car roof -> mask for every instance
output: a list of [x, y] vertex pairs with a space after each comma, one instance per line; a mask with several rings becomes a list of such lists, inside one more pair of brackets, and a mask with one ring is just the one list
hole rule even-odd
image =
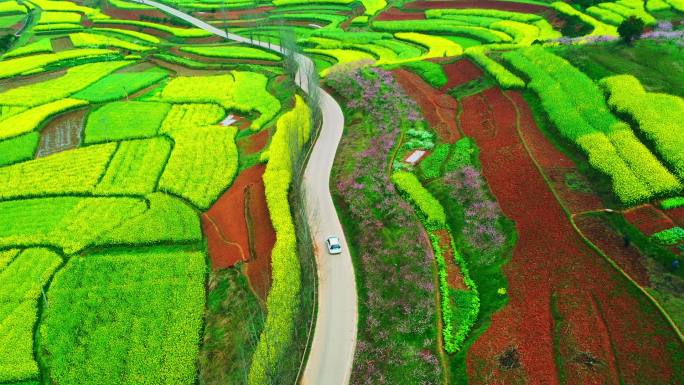
[[330, 236], [329, 238], [328, 236], [328, 242], [329, 240], [330, 244], [339, 244], [339, 242], [338, 238], [334, 236]]

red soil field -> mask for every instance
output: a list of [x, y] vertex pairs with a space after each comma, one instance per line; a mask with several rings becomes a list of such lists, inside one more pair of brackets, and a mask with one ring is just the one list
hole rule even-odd
[[407, 20], [421, 20], [426, 18], [423, 12], [408, 12], [395, 8], [390, 8], [376, 16], [374, 20], [381, 21]]
[[417, 75], [411, 72], [401, 69], [393, 70], [397, 81], [407, 94], [411, 96], [419, 105], [425, 118], [438, 135], [442, 141], [449, 143], [455, 143], [460, 137], [456, 123], [457, 102], [454, 98], [444, 93], [433, 88]]
[[262, 16], [263, 12], [264, 13], [272, 10], [276, 8], [272, 6], [262, 6], [260, 7], [244, 9], [230, 10], [224, 12], [219, 10], [215, 12], [194, 12], [195, 16], [205, 20], [223, 20], [224, 18], [230, 20], [242, 19], [244, 15], [257, 15]]
[[202, 217], [202, 226], [208, 241], [208, 247], [213, 269], [217, 270], [230, 267], [241, 261], [246, 262], [246, 273], [255, 292], [263, 299], [270, 288], [270, 258], [271, 250], [275, 241], [275, 236], [266, 205], [262, 176], [266, 166], [260, 164], [243, 171], [235, 180], [232, 185]]
[[[670, 384], [673, 380], [673, 369], [680, 366], [682, 362], [673, 362], [666, 346], [670, 344], [679, 350], [684, 348], [655, 307], [606, 261], [589, 248], [571, 226], [568, 219], [526, 151], [517, 132], [517, 114], [513, 104], [498, 88], [492, 88], [479, 95], [464, 98], [463, 131], [474, 138], [480, 147], [483, 172], [504, 213], [515, 222], [519, 237], [511, 260], [503, 269], [509, 284], [509, 304], [493, 316], [491, 325], [472, 346], [466, 359], [470, 384], [559, 384], [559, 370], [574, 383], [614, 383], [611, 379], [617, 372], [626, 383], [641, 383], [646, 377], [650, 384]], [[467, 110], [474, 108], [486, 108], [488, 104], [491, 108], [495, 128], [483, 130], [478, 114]], [[595, 361], [605, 366], [604, 370], [585, 374], [586, 363], [574, 366], [574, 362]], [[554, 350], [554, 341], [570, 340], [558, 348]], [[563, 329], [558, 317], [558, 313], [570, 328]], [[588, 353], [591, 359], [578, 359], [579, 353]], [[595, 301], [595, 307], [589, 306], [590, 301]]]
[[669, 216], [678, 226], [683, 227], [684, 227], [684, 206], [681, 207], [664, 211], [665, 215]]
[[457, 290], [468, 290], [467, 286], [466, 286], [461, 272], [454, 260], [454, 254], [451, 243], [451, 238], [447, 230], [440, 230], [435, 233], [438, 236], [440, 248], [442, 249], [447, 269], [447, 281], [451, 287]]
[[252, 154], [261, 151], [267, 144], [269, 140], [269, 130], [262, 130], [257, 133], [241, 138], [237, 140], [237, 144], [242, 154]]
[[446, 85], [441, 89], [445, 91], [481, 77], [483, 74], [482, 70], [467, 59], [462, 59], [452, 63], [442, 66], [445, 72], [448, 80]]
[[671, 218], [663, 213], [662, 211], [650, 204], [645, 204], [627, 210], [623, 212], [625, 219], [640, 230], [645, 235], [649, 236], [654, 233], [674, 227], [676, 225]]
[[567, 157], [561, 152], [548, 140], [537, 126], [531, 110], [520, 93], [509, 93], [508, 95], [515, 105], [519, 113], [520, 125], [521, 132], [530, 149], [532, 154], [549, 179], [553, 182], [553, 188], [559, 195], [565, 206], [573, 213], [595, 210], [603, 208], [603, 204], [599, 198], [589, 190], [585, 191], [579, 191], [569, 187], [566, 179], [570, 174], [581, 180], [584, 180], [573, 161]]
[[489, 9], [494, 9], [526, 13], [537, 13], [547, 11], [548, 7], [539, 6], [530, 4], [516, 3], [504, 1], [478, 0], [467, 0], [463, 1], [459, 0], [453, 1], [418, 1], [409, 3], [404, 6], [405, 9], [466, 9], [470, 8]]
[[575, 223], [583, 234], [595, 245], [610, 257], [637, 282], [642, 286], [646, 287], [650, 286], [650, 281], [646, 267], [644, 257], [634, 245], [625, 246], [625, 241], [623, 237], [617, 233], [606, 223], [601, 218], [587, 215], [575, 216]]

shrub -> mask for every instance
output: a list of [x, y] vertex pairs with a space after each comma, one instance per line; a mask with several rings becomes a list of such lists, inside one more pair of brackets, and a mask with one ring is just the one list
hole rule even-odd
[[608, 95], [608, 105], [619, 113], [627, 116], [635, 122], [637, 127], [643, 134], [679, 178], [684, 180], [684, 127], [681, 118], [684, 114], [684, 99], [677, 96], [657, 93], [646, 92], [638, 79], [630, 75], [619, 75], [601, 79], [600, 84]]
[[638, 39], [644, 31], [644, 21], [634, 16], [630, 16], [630, 17], [621, 22], [617, 29], [619, 34], [623, 41], [628, 44], [632, 44], [634, 40]]
[[300, 279], [301, 271], [297, 254], [297, 242], [288, 199], [288, 193], [292, 179], [292, 168], [300, 151], [311, 135], [311, 111], [301, 97], [297, 96], [294, 109], [279, 118], [268, 152], [268, 161], [263, 178], [267, 204], [276, 235], [276, 241], [272, 251], [271, 261], [273, 282], [266, 302], [268, 311], [266, 321], [253, 357], [248, 379], [250, 385], [259, 385], [267, 383], [268, 373], [275, 373], [278, 363], [291, 341], [294, 328], [294, 317], [298, 308], [301, 285]]
[[114, 372], [121, 384], [161, 383], [178, 385], [194, 383], [205, 299], [204, 280], [206, 269], [204, 253], [174, 248], [158, 248], [144, 251], [125, 250], [105, 252], [84, 256], [73, 256], [55, 276], [50, 288], [49, 296], [50, 306], [46, 308], [37, 334], [46, 364], [50, 367], [49, 376], [53, 382], [92, 385], [110, 382]]
[[12, 116], [0, 121], [0, 139], [4, 139], [13, 137], [28, 133], [37, 129], [39, 125], [45, 121], [50, 117], [65, 111], [88, 104], [87, 102], [76, 99], [62, 99], [57, 101], [45, 104], [38, 107], [32, 108]]
[[3, 166], [31, 159], [34, 157], [41, 136], [36, 132], [32, 132], [27, 134], [22, 135], [6, 140], [0, 141], [0, 166]]
[[454, 171], [468, 165], [476, 165], [479, 152], [477, 147], [472, 139], [468, 137], [465, 137], [458, 140], [452, 147], [452, 153], [444, 168], [446, 172]]
[[658, 243], [665, 245], [676, 245], [684, 240], [684, 229], [678, 226], [672, 228], [661, 231], [651, 235], [651, 238]]
[[170, 104], [155, 102], [128, 101], [109, 103], [89, 114], [84, 133], [84, 142], [90, 144], [127, 139], [146, 138], [156, 135], [164, 119], [170, 108]]
[[113, 73], [99, 80], [82, 90], [73, 95], [74, 98], [82, 99], [94, 103], [102, 103], [124, 98], [160, 81], [168, 76], [168, 72], [156, 71]]
[[425, 217], [425, 222], [428, 229], [434, 230], [444, 228], [446, 221], [446, 215], [441, 205], [437, 199], [433, 197], [431, 193], [425, 189], [417, 178], [411, 173], [403, 171], [398, 171], [392, 174], [392, 180], [399, 190], [407, 195], [412, 202], [418, 207]]
[[66, 151], [49, 156], [0, 168], [0, 199], [7, 199], [23, 197], [32, 197], [50, 194], [80, 194], [92, 192], [99, 180], [116, 148], [116, 144], [112, 143], [96, 146], [92, 146]]
[[684, 206], [684, 197], [673, 197], [671, 198], [665, 199], [660, 202], [660, 207], [664, 210], [666, 210], [678, 208]]
[[57, 78], [33, 84], [22, 86], [0, 93], [0, 105], [16, 105], [30, 107], [36, 106], [55, 101], [65, 98], [78, 91], [85, 88], [110, 73], [132, 63], [125, 61], [115, 61], [113, 62], [104, 62], [85, 64], [74, 67], [68, 69], [66, 74]]
[[12, 382], [31, 379], [37, 379], [40, 375], [38, 366], [34, 359], [33, 331], [38, 318], [37, 302], [41, 294], [42, 288], [62, 262], [61, 258], [52, 251], [42, 248], [24, 250], [5, 268], [0, 270], [0, 299], [0, 314], [2, 314], [2, 323], [0, 323], [0, 332], [5, 340], [0, 346], [0, 381], [8, 381]]
[[4, 78], [13, 77], [29, 71], [38, 69], [54, 63], [66, 60], [78, 58], [90, 58], [103, 57], [115, 53], [115, 51], [103, 49], [75, 49], [57, 53], [43, 54], [6, 60], [0, 68], [0, 78]]
[[551, 4], [552, 8], [561, 13], [570, 16], [578, 17], [583, 22], [593, 27], [592, 35], [599, 35], [618, 36], [617, 29], [613, 26], [604, 23], [572, 7], [570, 4], [558, 1]]
[[186, 199], [201, 209], [207, 209], [232, 182], [236, 174], [238, 165], [238, 154], [235, 142], [236, 128], [232, 127], [210, 126], [211, 127], [198, 127], [174, 132], [172, 135], [175, 145], [165, 169], [159, 181], [159, 189], [178, 195]]
[[268, 78], [260, 73], [233, 71], [227, 75], [199, 77], [178, 77], [169, 82], [162, 92], [162, 99], [178, 103], [213, 103], [218, 104], [228, 110], [236, 110], [246, 114], [256, 110], [261, 114], [258, 118], [254, 119], [251, 126], [253, 130], [257, 130], [274, 118], [281, 108], [280, 102], [266, 90]]
[[432, 153], [423, 160], [421, 162], [419, 166], [423, 177], [426, 179], [433, 179], [439, 177], [441, 174], [441, 169], [442, 165], [446, 159], [449, 155], [450, 148], [451, 146], [447, 143], [442, 143], [437, 145]]
[[239, 59], [261, 60], [272, 61], [279, 61], [281, 60], [280, 56], [264, 50], [250, 47], [236, 46], [210, 46], [206, 47], [190, 46], [180, 47], [181, 51], [208, 57], [230, 58]]

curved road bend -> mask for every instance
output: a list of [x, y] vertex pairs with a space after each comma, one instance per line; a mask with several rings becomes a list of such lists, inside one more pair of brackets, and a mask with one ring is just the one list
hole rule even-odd
[[[335, 209], [329, 189], [330, 174], [337, 148], [343, 132], [344, 120], [342, 110], [335, 100], [320, 87], [318, 91], [320, 96], [319, 105], [323, 118], [322, 130], [314, 146], [304, 173], [303, 182], [307, 200], [307, 218], [316, 246], [316, 255], [318, 275], [318, 311], [314, 335], [308, 361], [301, 381], [301, 385], [345, 385], [349, 383], [355, 349], [358, 317], [356, 286], [354, 271], [348, 245]], [[150, 5], [214, 34], [231, 40], [262, 47], [283, 54], [283, 48], [260, 41], [251, 41], [247, 38], [226, 32], [201, 20], [166, 5], [150, 0], [133, 0], [139, 3]], [[314, 68], [312, 61], [304, 55], [295, 54], [299, 69], [296, 79], [305, 93], [309, 91], [308, 78], [302, 75]], [[330, 235], [337, 235], [343, 247], [343, 254], [332, 256], [327, 254], [324, 239]]]

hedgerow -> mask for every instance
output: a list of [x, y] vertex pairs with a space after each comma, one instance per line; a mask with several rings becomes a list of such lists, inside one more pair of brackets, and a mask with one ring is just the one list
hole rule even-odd
[[44, 375], [50, 382], [90, 385], [109, 383], [115, 377], [118, 384], [164, 384], [177, 385], [194, 383], [196, 374], [196, 366], [205, 301], [204, 282], [206, 267], [204, 253], [174, 248], [158, 248], [144, 251], [127, 250], [71, 257], [63, 269], [55, 275], [48, 296], [50, 306], [45, 309], [38, 333], [38, 337], [47, 369]]
[[31, 159], [33, 158], [39, 143], [40, 137], [39, 133], [35, 132], [33, 132], [22, 135], [9, 139], [0, 141], [0, 166], [3, 166]]
[[443, 20], [436, 22], [433, 20], [412, 20], [408, 21], [403, 20], [399, 21], [376, 21], [372, 22], [372, 28], [379, 31], [396, 32], [412, 32], [457, 35], [471, 37], [484, 43], [493, 43], [508, 42], [512, 41], [512, 37], [502, 32], [483, 27], [475, 26], [469, 26], [455, 21]]
[[91, 47], [115, 47], [131, 51], [146, 51], [154, 48], [129, 42], [124, 40], [108, 36], [83, 32], [69, 34], [69, 37], [74, 47], [82, 48]]
[[114, 73], [107, 76], [99, 80], [82, 90], [73, 95], [74, 98], [86, 100], [92, 103], [101, 103], [121, 99], [160, 81], [168, 76], [166, 72], [154, 70], [155, 71]]
[[4, 61], [2, 66], [0, 66], [0, 78], [14, 77], [28, 71], [38, 69], [57, 62], [77, 58], [95, 58], [101, 56], [106, 56], [116, 52], [115, 51], [104, 49], [75, 49], [56, 53], [33, 55], [33, 56], [17, 58]]
[[89, 144], [94, 143], [100, 143], [125, 139], [146, 138], [156, 135], [170, 107], [168, 103], [134, 101], [108, 103], [89, 114], [84, 133], [84, 142]]
[[59, 100], [67, 97], [76, 92], [87, 87], [103, 77], [116, 70], [132, 63], [127, 61], [115, 61], [111, 62], [102, 62], [79, 65], [68, 69], [66, 74], [57, 78], [41, 82], [14, 88], [0, 94], [0, 105], [14, 105], [32, 107]]
[[660, 202], [660, 207], [665, 210], [673, 209], [676, 208], [684, 206], [684, 197], [673, 197], [671, 198], [665, 199]]
[[684, 126], [681, 119], [684, 114], [684, 100], [677, 96], [659, 93], [646, 92], [638, 79], [630, 75], [618, 75], [602, 79], [599, 84], [603, 87], [608, 97], [608, 103], [610, 107], [619, 113], [627, 116], [635, 122], [636, 126], [653, 146], [655, 150], [679, 178], [684, 180]]
[[209, 46], [205, 47], [197, 46], [185, 46], [180, 48], [181, 51], [208, 57], [230, 58], [239, 59], [247, 59], [273, 61], [279, 61], [281, 60], [280, 56], [264, 50], [250, 47], [236, 46]]
[[683, 241], [684, 241], [684, 229], [680, 227], [676, 226], [656, 233], [652, 235], [651, 234], [651, 238], [658, 243], [665, 245], [675, 245]]
[[591, 165], [612, 179], [614, 193], [625, 204], [633, 204], [659, 195], [670, 194], [681, 189], [681, 185], [634, 135], [627, 125], [619, 121], [609, 112], [600, 89], [584, 74], [564, 60], [540, 48], [531, 48], [505, 53], [504, 57], [518, 69], [530, 77], [529, 87], [539, 95], [543, 107], [561, 134], [585, 152]]
[[273, 0], [273, 4], [277, 6], [291, 5], [300, 4], [314, 4], [318, 3], [331, 4], [349, 4], [354, 2], [356, 0]]
[[126, 194], [145, 195], [153, 192], [166, 163], [169, 154], [171, 150], [171, 143], [168, 139], [160, 137], [143, 140], [125, 141], [120, 143], [101, 180], [96, 187], [96, 193], [104, 195], [111, 194]]
[[231, 183], [236, 174], [238, 165], [238, 158], [237, 147], [234, 140], [237, 131], [235, 127], [210, 126], [173, 132], [172, 136], [175, 144], [167, 165], [159, 181], [159, 189], [178, 195], [188, 200], [201, 209], [207, 209]]
[[0, 139], [4, 139], [13, 137], [28, 133], [35, 130], [42, 123], [50, 117], [62, 112], [81, 106], [86, 105], [86, 101], [75, 99], [62, 99], [57, 101], [49, 103], [33, 108], [27, 110], [0, 121]]
[[38, 366], [34, 359], [33, 329], [38, 317], [37, 303], [41, 294], [41, 290], [53, 273], [63, 260], [51, 250], [40, 248], [23, 250], [6, 268], [0, 270], [0, 320], [0, 333], [3, 342], [0, 346], [0, 381], [12, 382], [39, 378], [39, 371]]
[[[372, 55], [368, 53], [357, 50], [347, 49], [305, 49], [304, 52], [322, 55], [330, 57], [336, 60], [338, 65], [342, 65], [355, 62], [364, 61], [369, 61], [373, 62], [377, 59]], [[331, 67], [320, 72], [322, 76], [326, 76], [330, 71], [332, 67]]]
[[506, 88], [525, 88], [526, 85], [524, 81], [512, 73], [503, 66], [488, 56], [486, 47], [474, 46], [465, 50], [465, 54], [493, 77], [494, 77], [501, 87]]
[[33, 29], [34, 32], [39, 33], [43, 32], [47, 33], [76, 31], [84, 29], [83, 25], [72, 23], [56, 23], [52, 24], [42, 24], [36, 25]]
[[399, 39], [415, 43], [426, 47], [428, 51], [422, 58], [444, 57], [449, 56], [457, 56], [462, 54], [463, 50], [461, 46], [454, 42], [445, 38], [437, 36], [433, 36], [417, 33], [408, 32], [404, 33], [400, 32], [395, 34], [395, 37]]
[[53, 52], [53, 49], [50, 38], [44, 38], [34, 42], [18, 48], [12, 50], [6, 53], [1, 58], [6, 59], [32, 54], [41, 53], [48, 53]]
[[425, 189], [415, 175], [409, 172], [401, 171], [397, 171], [392, 174], [392, 180], [399, 190], [408, 196], [411, 201], [416, 205], [425, 216], [426, 227], [431, 230], [445, 228], [446, 222], [446, 215], [443, 208], [437, 199], [434, 198], [430, 192]]
[[0, 199], [6, 199], [31, 196], [33, 197], [51, 194], [74, 194], [92, 192], [99, 180], [116, 148], [115, 142], [101, 145], [92, 146], [66, 151], [49, 156], [0, 168]]
[[292, 180], [293, 166], [299, 153], [311, 135], [311, 111], [301, 97], [297, 96], [294, 109], [282, 116], [279, 120], [268, 151], [268, 161], [263, 178], [267, 203], [272, 223], [276, 233], [276, 241], [271, 254], [272, 276], [272, 285], [266, 301], [268, 311], [264, 329], [261, 335], [253, 357], [248, 379], [249, 385], [261, 385], [267, 383], [269, 373], [275, 373], [278, 363], [292, 339], [294, 328], [294, 318], [299, 302], [301, 268], [297, 254], [297, 241], [288, 198], [288, 193]]
[[233, 71], [226, 75], [199, 77], [178, 77], [172, 80], [164, 89], [162, 93], [162, 99], [177, 103], [216, 103], [228, 110], [235, 110], [244, 113], [255, 111], [259, 112], [260, 116], [252, 121], [252, 129], [257, 130], [272, 119], [280, 110], [280, 102], [266, 90], [268, 78], [262, 74], [253, 72]]
[[185, 38], [207, 37], [213, 35], [209, 32], [198, 28], [179, 28], [150, 22], [131, 20], [96, 20], [94, 24], [99, 25], [105, 24], [108, 25], [131, 25], [143, 28], [149, 28], [168, 33], [176, 37]]

